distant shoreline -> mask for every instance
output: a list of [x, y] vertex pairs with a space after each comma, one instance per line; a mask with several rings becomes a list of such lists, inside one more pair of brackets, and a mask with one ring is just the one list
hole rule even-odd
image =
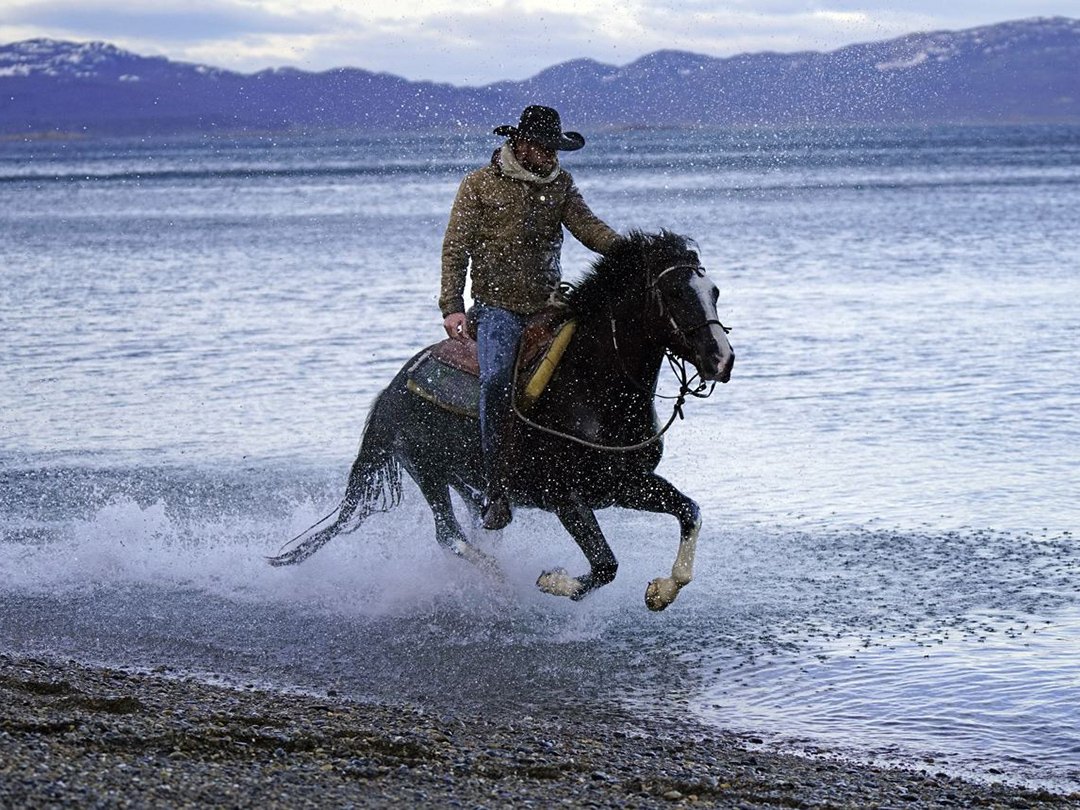
[[629, 716], [593, 715], [586, 706], [550, 717], [523, 717], [511, 724], [472, 716], [435, 714], [416, 707], [359, 704], [330, 696], [323, 698], [208, 685], [192, 680], [0, 654], [0, 806], [120, 804], [129, 801], [140, 807], [172, 807], [189, 804], [272, 807], [361, 806], [593, 806], [619, 808], [670, 806], [719, 807], [885, 807], [927, 808], [985, 806], [1080, 807], [1080, 793], [1067, 796], [1000, 785], [980, 785], [947, 776], [748, 750], [747, 738], [675, 721], [639, 722]]
[[[277, 139], [308, 138], [402, 139], [451, 137], [490, 138], [494, 144], [498, 139], [482, 126], [465, 128], [420, 130], [406, 133], [390, 130], [329, 129], [325, 130], [199, 130], [130, 132], [102, 132], [42, 131], [0, 134], [0, 143], [139, 141], [165, 142], [171, 140], [223, 140], [273, 138]], [[603, 135], [646, 133], [773, 132], [920, 131], [940, 129], [983, 129], [994, 130], [1034, 128], [1080, 129], [1080, 119], [1058, 120], [1031, 120], [1008, 121], [905, 122], [895, 123], [795, 123], [710, 125], [700, 124], [642, 125], [606, 125], [589, 128], [592, 136]]]
[[65, 141], [86, 140], [94, 138], [94, 136], [82, 133], [62, 131], [43, 131], [23, 134], [12, 134], [0, 135], [0, 142], [46, 141]]

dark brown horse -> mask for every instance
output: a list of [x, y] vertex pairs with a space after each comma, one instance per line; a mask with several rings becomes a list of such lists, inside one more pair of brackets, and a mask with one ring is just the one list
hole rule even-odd
[[[561, 569], [540, 574], [537, 584], [543, 591], [577, 600], [616, 577], [617, 562], [595, 519], [594, 510], [613, 506], [670, 514], [680, 521], [681, 539], [671, 575], [654, 579], [646, 590], [646, 605], [655, 611], [665, 608], [691, 579], [695, 546], [701, 523], [699, 506], [654, 471], [663, 453], [654, 401], [658, 376], [666, 351], [694, 365], [701, 380], [728, 382], [735, 357], [716, 312], [718, 291], [701, 266], [697, 252], [688, 240], [672, 233], [646, 234], [635, 232], [602, 257], [568, 298], [578, 328], [549, 385], [531, 411], [516, 440], [518, 463], [509, 480], [510, 498], [516, 506], [540, 508], [555, 513], [587, 557], [591, 570], [575, 578]], [[375, 401], [367, 420], [359, 454], [351, 470], [344, 499], [331, 525], [306, 534], [294, 548], [269, 560], [276, 566], [300, 562], [338, 534], [354, 530], [370, 514], [391, 508], [400, 500], [402, 467], [412, 476], [433, 510], [437, 541], [451, 551], [483, 566], [494, 567], [493, 561], [468, 541], [453, 511], [449, 490], [453, 487], [474, 511], [485, 486], [477, 420], [441, 408], [407, 389], [409, 361]]]

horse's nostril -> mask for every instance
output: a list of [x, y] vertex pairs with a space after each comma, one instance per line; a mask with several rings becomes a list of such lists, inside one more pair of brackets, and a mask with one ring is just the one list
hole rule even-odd
[[734, 360], [733, 354], [720, 351], [706, 351], [702, 356], [700, 370], [705, 378], [726, 383], [730, 378]]
[[703, 378], [713, 380], [718, 379], [721, 373], [721, 369], [722, 357], [717, 353], [710, 352], [701, 356], [700, 363], [697, 367]]

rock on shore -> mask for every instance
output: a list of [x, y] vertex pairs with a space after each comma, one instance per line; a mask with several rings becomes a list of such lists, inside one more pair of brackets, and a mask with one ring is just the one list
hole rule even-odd
[[430, 806], [435, 807], [595, 807], [900, 808], [985, 807], [1080, 808], [1080, 797], [975, 784], [944, 776], [748, 750], [742, 738], [688, 725], [643, 726], [630, 717], [567, 715], [496, 723], [474, 716], [432, 714], [416, 707], [360, 704], [343, 700], [225, 687], [132, 672], [0, 655], [0, 807], [255, 807], [266, 808]]

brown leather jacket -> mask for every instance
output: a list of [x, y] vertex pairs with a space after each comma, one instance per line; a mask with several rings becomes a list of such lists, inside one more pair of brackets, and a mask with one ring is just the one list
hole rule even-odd
[[464, 311], [463, 294], [467, 269], [471, 259], [472, 293], [474, 300], [523, 314], [530, 314], [542, 308], [551, 298], [561, 278], [560, 259], [564, 225], [583, 245], [603, 254], [619, 236], [588, 208], [569, 173], [558, 167], [546, 178], [530, 174], [515, 161], [508, 145], [495, 151], [491, 164], [468, 174], [459, 187], [443, 242], [440, 306], [443, 316]]

